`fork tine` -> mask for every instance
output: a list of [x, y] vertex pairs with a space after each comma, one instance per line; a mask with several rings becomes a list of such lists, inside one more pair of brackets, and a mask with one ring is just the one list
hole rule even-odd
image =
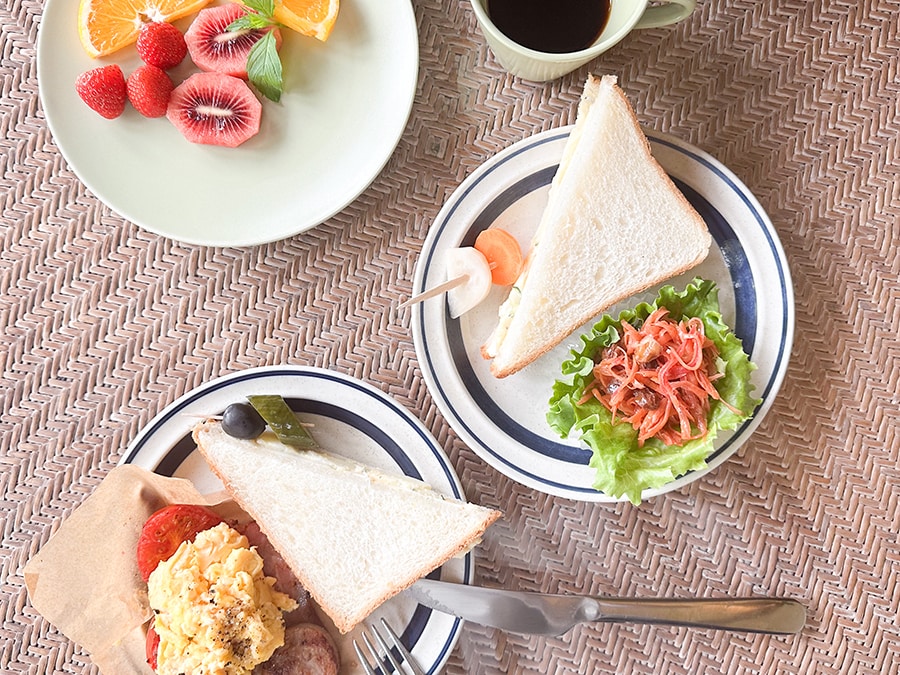
[[[402, 659], [398, 660], [382, 635], [375, 626], [363, 627], [361, 637], [369, 656], [367, 657], [357, 639], [353, 639], [353, 647], [360, 664], [367, 675], [383, 675], [387, 673], [387, 665], [390, 664], [397, 675], [401, 675], [405, 672], [402, 667], [401, 660], [406, 662], [413, 675], [426, 675], [410, 653], [387, 622], [382, 617], [381, 622], [383, 628], [401, 655]], [[373, 636], [379, 647], [374, 646], [369, 635]], [[370, 657], [375, 665], [370, 664]]]
[[[357, 641], [353, 639], [353, 647], [360, 663], [367, 675], [376, 675], [375, 670], [369, 664], [367, 659], [363, 653]], [[377, 661], [377, 653], [375, 656]]]
[[385, 661], [382, 657], [376, 645], [373, 644], [371, 637], [371, 626], [368, 632], [365, 628], [362, 634], [363, 640], [369, 652], [372, 656], [376, 664], [373, 666], [379, 674], [384, 675], [386, 671], [385, 665]]
[[415, 675], [426, 675], [414, 658], [402, 643], [396, 634], [384, 618], [381, 618], [381, 623], [383, 627], [409, 667]]
[[385, 655], [385, 657], [393, 667], [396, 672], [402, 673], [401, 664], [394, 655], [391, 649], [375, 626], [371, 626], [370, 629], [372, 634], [375, 638]]

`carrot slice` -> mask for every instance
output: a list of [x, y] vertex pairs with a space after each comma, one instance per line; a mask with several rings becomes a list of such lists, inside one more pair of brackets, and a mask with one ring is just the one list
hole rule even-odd
[[523, 264], [523, 256], [518, 241], [507, 231], [497, 228], [489, 228], [478, 234], [473, 247], [483, 254], [491, 267], [493, 284], [504, 286], [513, 284], [521, 273]]

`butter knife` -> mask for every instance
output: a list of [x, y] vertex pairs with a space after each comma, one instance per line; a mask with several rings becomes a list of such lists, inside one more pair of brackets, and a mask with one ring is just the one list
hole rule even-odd
[[498, 628], [508, 632], [525, 634], [560, 635], [582, 622], [627, 622], [678, 625], [730, 630], [784, 634], [799, 633], [806, 622], [806, 608], [797, 601], [783, 598], [683, 599], [650, 599], [603, 597], [511, 591], [422, 579], [406, 590], [406, 594], [425, 606], [482, 625]]

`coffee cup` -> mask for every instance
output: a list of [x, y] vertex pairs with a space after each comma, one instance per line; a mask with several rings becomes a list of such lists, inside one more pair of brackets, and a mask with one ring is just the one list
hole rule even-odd
[[[596, 40], [586, 48], [564, 53], [541, 51], [521, 45], [502, 32], [492, 20], [488, 12], [488, 0], [471, 0], [478, 24], [498, 62], [509, 72], [524, 79], [535, 81], [546, 81], [558, 78], [584, 65], [617, 44], [632, 30], [664, 26], [676, 23], [688, 17], [696, 6], [696, 0], [671, 0], [663, 4], [651, 4], [646, 0], [611, 0], [605, 25]], [[548, 6], [553, 6], [553, 0], [548, 0]]]

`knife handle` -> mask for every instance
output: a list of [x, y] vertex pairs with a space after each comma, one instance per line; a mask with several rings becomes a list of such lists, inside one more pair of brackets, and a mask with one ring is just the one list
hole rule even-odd
[[794, 600], [777, 598], [705, 599], [682, 600], [670, 599], [636, 599], [596, 598], [594, 607], [584, 606], [584, 620], [605, 622], [624, 621], [640, 623], [653, 623], [770, 633], [791, 634], [799, 632], [803, 629], [806, 619], [806, 608]]

